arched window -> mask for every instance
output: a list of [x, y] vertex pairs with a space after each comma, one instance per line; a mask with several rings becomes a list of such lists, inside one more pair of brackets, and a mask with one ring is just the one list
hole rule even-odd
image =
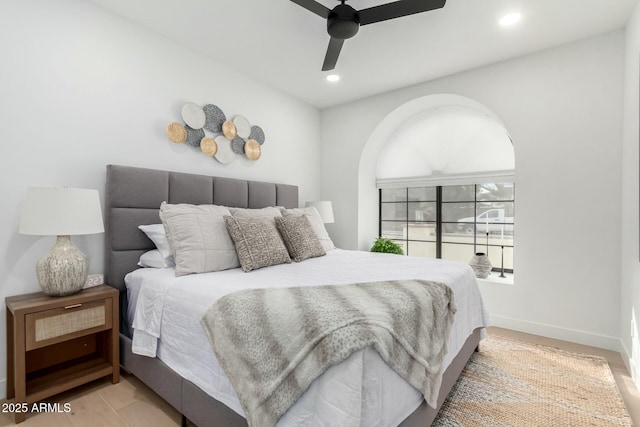
[[452, 105], [428, 109], [409, 118], [392, 133], [378, 156], [376, 182], [379, 192], [379, 235], [390, 238], [401, 244], [408, 255], [451, 259], [468, 262], [476, 252], [487, 252], [495, 270], [513, 271], [513, 242], [515, 206], [514, 152], [510, 137], [501, 122], [489, 113], [470, 106]]

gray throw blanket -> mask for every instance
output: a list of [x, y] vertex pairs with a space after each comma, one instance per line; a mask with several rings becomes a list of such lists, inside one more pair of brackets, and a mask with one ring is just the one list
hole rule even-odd
[[371, 345], [387, 364], [410, 384], [422, 392], [428, 404], [435, 408], [442, 377], [442, 359], [446, 352], [446, 344], [455, 311], [453, 292], [444, 284], [419, 280], [405, 280], [333, 286], [297, 287], [242, 290], [222, 297], [208, 311], [202, 319], [202, 324], [212, 343], [215, 354], [236, 392], [250, 427], [273, 426], [315, 379], [331, 366], [347, 359], [351, 354]]

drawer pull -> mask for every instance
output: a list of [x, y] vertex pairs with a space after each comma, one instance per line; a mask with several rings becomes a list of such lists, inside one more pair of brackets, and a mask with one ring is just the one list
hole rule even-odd
[[64, 310], [69, 309], [80, 307], [83, 305], [80, 303], [77, 304], [75, 304], [64, 307], [66, 309]]

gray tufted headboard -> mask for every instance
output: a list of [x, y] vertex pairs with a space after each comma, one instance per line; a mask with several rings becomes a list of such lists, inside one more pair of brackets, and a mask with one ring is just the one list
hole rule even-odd
[[298, 207], [298, 186], [279, 184], [147, 169], [126, 166], [108, 165], [106, 175], [105, 211], [106, 225], [106, 239], [105, 282], [121, 291], [125, 290], [124, 278], [126, 274], [136, 269], [140, 255], [146, 251], [154, 249], [154, 245], [137, 227], [143, 224], [159, 224], [159, 206], [164, 201], [169, 203], [212, 204], [244, 208], [260, 208], [270, 206]]

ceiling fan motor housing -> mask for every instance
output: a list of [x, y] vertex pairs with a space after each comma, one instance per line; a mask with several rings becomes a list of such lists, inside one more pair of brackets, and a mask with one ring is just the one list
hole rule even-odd
[[344, 40], [352, 37], [356, 35], [359, 29], [360, 22], [358, 12], [350, 6], [345, 4], [342, 4], [337, 6], [329, 12], [329, 15], [327, 19], [327, 31], [331, 37]]

